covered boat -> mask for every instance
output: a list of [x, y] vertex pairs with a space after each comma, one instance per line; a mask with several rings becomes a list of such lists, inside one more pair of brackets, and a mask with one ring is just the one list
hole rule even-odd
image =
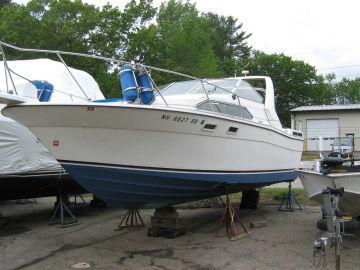
[[[21, 124], [7, 117], [0, 115], [0, 200], [4, 200], [55, 195], [57, 194], [59, 174], [61, 175], [64, 183], [63, 189], [68, 189], [73, 192], [84, 192], [84, 189], [67, 175], [62, 167], [57, 161], [33, 134], [25, 127]], [[11, 78], [4, 67], [4, 62], [0, 62], [0, 93], [16, 93], [30, 102], [55, 102], [64, 101], [66, 102], [83, 101], [85, 96], [71, 77], [69, 73], [62, 63], [48, 59], [38, 59], [34, 60], [28, 60], [6, 61], [8, 68], [12, 71]], [[97, 84], [91, 76], [85, 72], [69, 68], [91, 99], [95, 99], [104, 98]], [[53, 86], [52, 92], [46, 91], [49, 85]], [[5, 106], [0, 104], [0, 111]]]

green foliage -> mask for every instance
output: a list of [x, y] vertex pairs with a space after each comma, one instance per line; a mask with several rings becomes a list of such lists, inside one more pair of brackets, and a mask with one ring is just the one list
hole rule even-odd
[[[156, 17], [156, 21], [138, 32], [130, 36], [130, 42], [127, 55], [127, 58], [134, 59], [143, 63], [173, 70], [179, 72], [199, 77], [210, 77], [219, 75], [218, 65], [218, 61], [213, 51], [210, 36], [210, 29], [205, 19], [199, 15], [199, 13], [193, 4], [170, 0], [170, 1], [162, 3]], [[165, 83], [178, 78], [164, 74], [154, 74], [156, 80], [161, 84]]]
[[[315, 68], [301, 61], [296, 61], [287, 56], [274, 54], [269, 55], [261, 52], [251, 52], [251, 47], [247, 42], [250, 35], [243, 30], [243, 24], [233, 17], [226, 17], [211, 13], [200, 14], [195, 5], [181, 0], [172, 0], [162, 3], [159, 9], [154, 8], [151, 0], [130, 0], [123, 11], [108, 4], [100, 8], [84, 3], [80, 0], [32, 0], [25, 5], [14, 4], [9, 0], [0, 0], [0, 40], [22, 47], [62, 50], [96, 55], [139, 62], [203, 78], [208, 77], [233, 76], [236, 71], [240, 72], [245, 66], [254, 75], [268, 75], [274, 80], [275, 88], [276, 107], [281, 120], [285, 125], [289, 125], [291, 109], [303, 105], [339, 103], [356, 103], [360, 101], [360, 79], [350, 80], [346, 79], [336, 84], [334, 74], [330, 74], [325, 77], [317, 75]], [[71, 66], [88, 72], [95, 78], [106, 97], [120, 96], [119, 82], [117, 75], [119, 67], [111, 63], [106, 63], [96, 60], [64, 56], [64, 60]], [[7, 59], [23, 59], [44, 57], [57, 58], [45, 54], [21, 53], [6, 49]], [[158, 72], [153, 72], [154, 81], [159, 85], [176, 80], [183, 80], [185, 78]]]
[[218, 15], [213, 13], [207, 13], [202, 16], [207, 20], [210, 28], [210, 37], [212, 44], [212, 48], [220, 63], [220, 67], [224, 76], [234, 76], [236, 70], [237, 62], [240, 60], [244, 61], [246, 59], [250, 56], [251, 47], [247, 44], [246, 40], [252, 35], [248, 34], [241, 30], [243, 25], [242, 23], [238, 25], [237, 19], [231, 16], [227, 17]]
[[[278, 188], [266, 187], [260, 189], [260, 203], [265, 204], [279, 204], [284, 195], [288, 192], [288, 188]], [[308, 197], [304, 189], [300, 188], [292, 188], [292, 190], [298, 202], [302, 205], [302, 204], [309, 205], [318, 205], [318, 203], [308, 198]]]
[[12, 4], [12, 0], [0, 0], [0, 9], [6, 5]]
[[359, 103], [360, 101], [360, 78], [357, 78], [353, 80], [348, 79], [344, 78], [343, 80], [339, 82], [334, 85], [335, 98], [338, 103], [347, 104], [355, 103]]
[[[128, 36], [130, 32], [135, 32], [150, 20], [156, 11], [151, 5], [151, 1], [142, 0], [138, 3], [134, 0], [126, 5], [124, 12], [108, 4], [100, 9], [92, 5], [84, 3], [80, 0], [33, 0], [25, 5], [6, 5], [0, 12], [0, 40], [22, 47], [40, 48], [93, 54], [107, 57], [122, 58], [128, 44]], [[106, 96], [120, 96], [118, 79], [114, 80], [116, 74], [111, 65], [106, 63], [95, 60], [68, 56], [63, 56], [65, 61], [69, 66], [85, 70], [94, 76]], [[29, 53], [23, 54], [10, 50], [6, 52], [9, 59], [21, 59], [43, 57], [44, 55]], [[55, 56], [45, 56], [58, 60]]]
[[303, 61], [294, 60], [290, 57], [282, 54], [271, 54], [271, 55], [260, 52], [255, 52], [249, 63], [247, 68], [250, 70], [250, 74], [263, 75], [270, 76], [274, 83], [276, 108], [280, 119], [285, 126], [290, 126], [290, 110], [299, 106], [319, 104], [328, 104], [332, 102], [332, 92], [325, 82], [323, 77], [316, 74], [316, 69], [312, 66], [303, 62]]

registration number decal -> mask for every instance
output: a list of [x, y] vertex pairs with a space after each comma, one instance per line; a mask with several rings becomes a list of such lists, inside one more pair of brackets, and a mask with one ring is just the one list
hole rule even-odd
[[161, 116], [161, 120], [177, 122], [184, 123], [198, 124], [203, 125], [205, 122], [205, 120], [183, 116], [181, 116], [177, 115], [173, 116], [166, 114], [165, 114]]

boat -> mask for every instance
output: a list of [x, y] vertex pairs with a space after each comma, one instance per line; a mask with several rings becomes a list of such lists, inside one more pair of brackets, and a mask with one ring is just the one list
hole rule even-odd
[[[2, 110], [3, 114], [14, 119], [29, 128], [79, 184], [110, 205], [130, 209], [157, 208], [220, 195], [253, 189], [285, 181], [291, 181], [296, 178], [303, 147], [302, 132], [283, 128], [275, 111], [274, 90], [271, 78], [264, 76], [251, 76], [215, 79], [202, 79], [168, 70], [119, 60], [67, 52], [45, 51], [52, 53], [96, 58], [117, 64], [120, 68], [120, 76], [123, 99], [102, 100], [81, 102], [32, 103], [16, 99], [9, 94], [0, 96], [0, 100], [9, 105]], [[185, 77], [183, 81], [174, 82], [158, 88], [149, 71]]]
[[356, 217], [360, 217], [360, 166], [356, 165], [353, 158], [344, 158], [340, 156], [336, 157], [332, 152], [329, 157], [325, 157], [320, 160], [315, 160], [313, 169], [299, 169], [299, 177], [308, 196], [310, 198], [321, 204], [323, 201], [322, 191], [327, 188], [336, 189], [345, 189], [340, 199], [339, 208], [341, 214]]
[[[0, 115], [0, 201], [51, 196], [58, 195], [59, 176], [61, 178], [63, 191], [76, 194], [85, 193], [85, 189], [72, 179], [52, 155], [26, 127], [10, 118]], [[60, 62], [48, 59], [34, 59], [27, 60], [6, 61], [7, 69], [4, 65], [4, 60], [0, 64], [0, 93], [17, 92], [17, 96], [29, 102], [52, 102], [65, 101], [70, 102], [83, 99], [84, 95], [71, 77], [64, 65]], [[88, 73], [68, 67], [81, 85], [86, 86], [86, 94], [91, 98], [95, 99], [104, 98], [96, 82]], [[0, 111], [5, 106], [0, 104]], [[58, 91], [59, 87], [64, 91]]]

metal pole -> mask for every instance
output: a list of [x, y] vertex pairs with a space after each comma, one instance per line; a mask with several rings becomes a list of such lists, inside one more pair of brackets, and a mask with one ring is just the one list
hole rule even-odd
[[237, 98], [239, 105], [241, 114], [241, 118], [245, 118], [243, 116], [243, 114], [242, 108], [239, 96], [237, 96]]
[[150, 75], [145, 66], [143, 66], [144, 69], [146, 73], [150, 79], [155, 89], [158, 93], [166, 105], [167, 106], [169, 106], [165, 99], [159, 90], [157, 86]]
[[5, 55], [1, 44], [0, 43], [0, 47], [3, 58], [4, 70], [4, 72], [6, 84], [7, 93], [9, 93], [8, 80], [7, 74], [6, 61]]
[[201, 80], [201, 84], [206, 96], [208, 101], [210, 105], [211, 110], [214, 111], [213, 106], [212, 108], [212, 103], [211, 102], [208, 94], [202, 81]]
[[9, 94], [8, 80], [7, 75], [8, 73], [11, 82], [13, 86], [15, 93], [16, 94], [18, 94], [12, 77], [10, 72], [9, 69], [6, 58], [5, 54], [1, 45], [1, 44], [0, 42], [0, 47], [2, 55], [3, 55], [3, 59], [5, 72], [6, 83], [7, 91]]
[[340, 222], [336, 222], [335, 226], [336, 230], [335, 235], [336, 239], [335, 240], [335, 268], [336, 270], [340, 270], [340, 251], [341, 243], [340, 226]]
[[59, 52], [57, 53], [56, 53], [58, 57], [61, 61], [67, 70], [78, 86], [89, 102], [90, 101], [92, 100], [90, 99], [82, 88], [81, 86], [74, 76], [71, 72], [70, 70], [62, 58]]

